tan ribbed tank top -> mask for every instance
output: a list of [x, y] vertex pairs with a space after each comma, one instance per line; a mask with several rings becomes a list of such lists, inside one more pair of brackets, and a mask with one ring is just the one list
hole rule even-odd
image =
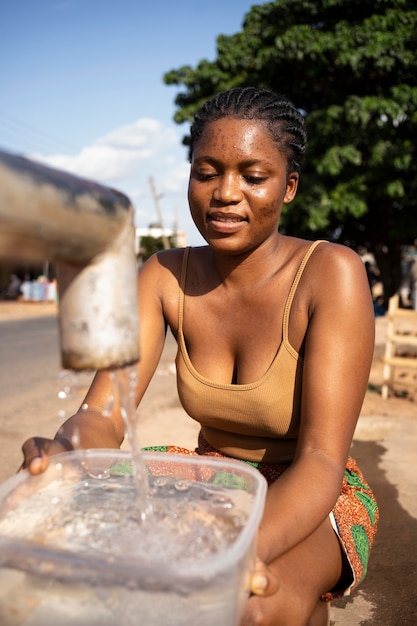
[[289, 343], [288, 334], [289, 317], [294, 296], [305, 267], [312, 253], [322, 241], [316, 241], [309, 248], [298, 269], [286, 300], [283, 317], [283, 340], [269, 368], [258, 381], [247, 384], [222, 384], [216, 383], [200, 375], [193, 366], [188, 354], [183, 333], [184, 295], [189, 252], [190, 248], [185, 248], [180, 281], [178, 334], [178, 350], [176, 358], [178, 394], [183, 407], [190, 416], [201, 424], [202, 434], [209, 444], [224, 454], [251, 461], [259, 461], [279, 463], [291, 461], [294, 455], [299, 427], [303, 359]]

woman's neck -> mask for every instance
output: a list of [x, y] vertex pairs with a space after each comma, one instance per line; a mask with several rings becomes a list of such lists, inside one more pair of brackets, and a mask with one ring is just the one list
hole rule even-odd
[[236, 287], [247, 286], [259, 282], [263, 282], [276, 274], [285, 262], [286, 237], [278, 234], [275, 238], [269, 240], [256, 248], [244, 253], [238, 255], [226, 254], [210, 249], [210, 252], [213, 266], [221, 281], [226, 287]]

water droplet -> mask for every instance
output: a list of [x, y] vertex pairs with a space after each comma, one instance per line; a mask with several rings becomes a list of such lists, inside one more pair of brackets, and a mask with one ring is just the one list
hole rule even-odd
[[109, 395], [108, 401], [107, 402], [103, 408], [102, 413], [103, 417], [111, 417], [114, 406], [114, 404], [115, 400], [114, 395]]
[[88, 470], [88, 475], [92, 478], [99, 480], [105, 480], [109, 478], [110, 477], [110, 473], [108, 469], [104, 469], [99, 467], [93, 468], [89, 467]]
[[225, 496], [216, 496], [211, 499], [211, 503], [213, 507], [227, 509], [232, 509], [233, 507], [233, 503], [230, 498], [229, 498]]
[[74, 392], [73, 388], [75, 380], [75, 373], [70, 370], [62, 370], [58, 375], [58, 379], [62, 380], [63, 384], [62, 388], [58, 393], [58, 397], [63, 400], [65, 400], [74, 396]]
[[79, 428], [75, 429], [73, 434], [71, 438], [71, 444], [73, 447], [74, 448], [78, 448], [80, 443], [79, 430], [77, 429]]
[[186, 481], [180, 481], [182, 480], [178, 481], [174, 484], [174, 488], [178, 491], [182, 491], [181, 492], [188, 490], [189, 487], [189, 483]]

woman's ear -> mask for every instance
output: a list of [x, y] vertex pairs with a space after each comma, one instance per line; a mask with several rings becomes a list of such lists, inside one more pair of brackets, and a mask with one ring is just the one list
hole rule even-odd
[[295, 197], [297, 192], [299, 179], [299, 175], [297, 172], [293, 172], [288, 175], [286, 193], [284, 199], [284, 204], [290, 203]]

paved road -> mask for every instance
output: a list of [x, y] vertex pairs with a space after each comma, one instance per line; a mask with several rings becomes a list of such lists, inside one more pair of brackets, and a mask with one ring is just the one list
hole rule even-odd
[[[337, 626], [400, 626], [417, 624], [417, 560], [416, 555], [417, 521], [417, 489], [415, 453], [417, 446], [417, 419], [398, 417], [361, 418], [356, 433], [352, 451], [376, 493], [381, 508], [381, 522], [367, 578], [352, 598], [335, 603], [332, 608], [332, 625]], [[32, 434], [49, 436], [55, 432], [64, 414], [68, 416], [80, 405], [92, 375], [82, 374], [72, 381], [61, 374], [56, 317], [48, 315], [22, 320], [0, 321], [0, 390], [1, 394], [0, 435], [2, 450], [0, 457], [0, 483], [12, 475], [20, 464], [20, 444]], [[169, 337], [160, 366], [139, 411], [139, 435], [142, 445], [174, 443], [192, 448], [196, 439], [197, 427], [183, 412], [177, 399], [173, 366], [175, 347], [173, 340]], [[66, 389], [72, 392], [67, 400], [59, 399], [58, 394]]]

